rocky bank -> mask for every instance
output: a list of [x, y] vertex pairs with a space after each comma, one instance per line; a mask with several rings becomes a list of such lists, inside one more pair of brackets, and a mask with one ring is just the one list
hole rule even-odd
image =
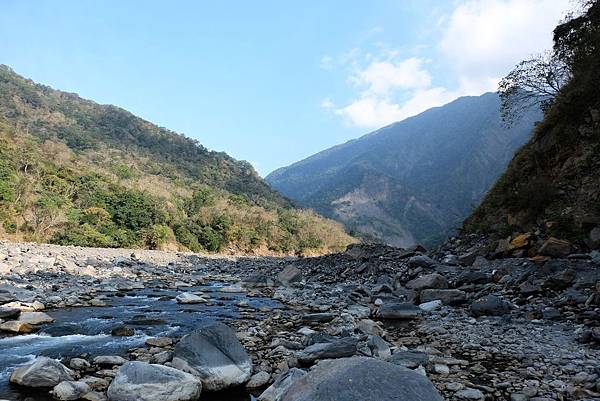
[[[80, 248], [0, 242], [0, 336], [19, 336], [53, 326], [51, 311], [72, 307], [108, 307], [116, 297], [144, 288], [164, 288], [178, 291], [172, 302], [191, 305], [218, 302], [209, 295], [189, 288], [211, 282], [223, 283], [221, 293], [277, 299], [283, 307], [251, 307], [246, 300], [238, 302], [239, 317], [206, 320], [182, 336], [146, 338], [145, 345], [128, 349], [125, 355], [68, 355], [59, 360], [40, 356], [31, 363], [14, 369], [9, 379], [15, 388], [39, 388], [57, 400], [167, 400], [228, 399], [224, 392], [239, 388], [263, 401], [320, 400], [501, 400], [524, 401], [600, 399], [600, 253], [557, 252], [542, 258], [527, 258], [525, 253], [500, 254], [472, 239], [453, 239], [430, 253], [419, 247], [410, 250], [374, 245], [353, 245], [342, 253], [313, 258], [214, 257], [191, 254], [150, 251]], [[113, 336], [132, 336], [134, 328], [124, 325], [110, 330]]]

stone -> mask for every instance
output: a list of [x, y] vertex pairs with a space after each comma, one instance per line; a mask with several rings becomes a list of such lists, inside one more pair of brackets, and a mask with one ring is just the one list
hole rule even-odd
[[209, 322], [203, 324], [191, 333], [185, 336], [176, 344], [172, 363], [174, 367], [199, 377], [205, 390], [210, 391], [216, 391], [243, 384], [251, 377], [252, 369], [252, 361], [237, 338], [235, 332], [225, 324], [218, 322]]
[[167, 366], [152, 364], [136, 361], [126, 363], [120, 367], [115, 377], [109, 386], [107, 394], [110, 401], [190, 401], [199, 399], [202, 388], [201, 381], [195, 376]]
[[429, 302], [439, 300], [444, 304], [453, 306], [462, 304], [462, 303], [466, 302], [466, 294], [464, 291], [456, 289], [426, 289], [421, 292], [420, 297], [421, 302]]
[[509, 250], [517, 249], [525, 247], [529, 245], [529, 240], [531, 237], [531, 233], [527, 233], [518, 235], [514, 238], [513, 238], [509, 245]]
[[341, 358], [355, 355], [357, 351], [357, 339], [351, 337], [347, 337], [330, 342], [313, 344], [301, 351], [297, 355], [298, 361], [302, 364], [308, 365], [313, 363], [317, 360], [324, 359]]
[[62, 381], [57, 385], [53, 388], [52, 393], [53, 397], [57, 400], [62, 401], [67, 401], [78, 400], [82, 398], [82, 396], [91, 391], [90, 387], [87, 383], [79, 381]]
[[0, 325], [0, 330], [3, 331], [22, 334], [25, 333], [32, 333], [36, 329], [30, 324], [19, 321], [6, 321]]
[[484, 395], [480, 390], [476, 389], [466, 388], [467, 389], [460, 390], [455, 393], [454, 397], [460, 400], [473, 400], [477, 401], [480, 400], [484, 400], [485, 396]]
[[562, 258], [568, 256], [571, 252], [571, 243], [565, 240], [561, 240], [553, 237], [551, 237], [543, 243], [539, 250], [539, 254], [545, 256], [556, 258]]
[[417, 351], [395, 351], [389, 359], [388, 362], [401, 366], [412, 369], [416, 368], [419, 366], [426, 366], [428, 362], [428, 356], [426, 353]]
[[300, 282], [302, 279], [302, 274], [300, 270], [294, 266], [286, 266], [282, 271], [277, 274], [277, 279], [282, 285], [288, 286], [294, 283]]
[[182, 304], [193, 304], [206, 303], [207, 301], [206, 299], [202, 297], [188, 292], [184, 292], [176, 296], [176, 302]]
[[408, 320], [417, 318], [421, 316], [422, 312], [418, 307], [412, 304], [408, 303], [398, 303], [396, 304], [384, 304], [379, 307], [378, 316], [384, 319], [393, 319]]
[[133, 336], [135, 333], [133, 328], [123, 325], [119, 325], [121, 326], [114, 327], [111, 331], [111, 335], [114, 336], [124, 337], [125, 336]]
[[40, 356], [31, 364], [25, 365], [14, 370], [10, 377], [10, 382], [16, 384], [27, 387], [40, 388], [52, 388], [63, 381], [72, 381], [74, 377], [74, 372], [55, 359]]
[[486, 315], [493, 316], [498, 316], [506, 314], [510, 312], [510, 304], [506, 301], [494, 295], [488, 295], [488, 296], [480, 298], [474, 301], [471, 305], [471, 311], [473, 315], [478, 316], [482, 316]]
[[109, 382], [105, 379], [93, 376], [86, 376], [79, 380], [80, 381], [84, 382], [89, 385], [92, 390], [101, 391], [106, 391], [109, 385]]
[[443, 289], [448, 288], [448, 283], [447, 279], [443, 276], [437, 273], [432, 273], [417, 278], [410, 281], [406, 283], [406, 287], [410, 289], [420, 290], [425, 289]]
[[367, 343], [367, 345], [370, 350], [373, 357], [377, 357], [381, 359], [386, 360], [391, 357], [391, 350], [389, 344], [379, 336], [369, 336]]
[[302, 322], [304, 323], [321, 322], [329, 322], [333, 320], [336, 316], [331, 313], [323, 312], [321, 313], [314, 313], [304, 314], [302, 317]]
[[266, 385], [269, 381], [271, 376], [269, 373], [264, 371], [260, 371], [252, 376], [248, 382], [246, 383], [245, 387], [249, 389], [254, 389], [262, 387]]
[[150, 346], [161, 347], [165, 347], [170, 346], [174, 343], [173, 342], [172, 338], [166, 337], [157, 337], [153, 338], [150, 338], [146, 339], [145, 344]]
[[36, 325], [54, 322], [54, 318], [43, 312], [22, 312], [19, 318], [19, 321], [25, 323], [32, 325]]
[[355, 357], [323, 361], [305, 375], [295, 380], [279, 399], [279, 401], [353, 401], [357, 400], [366, 401], [397, 400], [426, 401], [439, 401], [443, 400], [431, 382], [425, 377], [411, 370], [373, 358]]
[[95, 391], [90, 391], [82, 396], [81, 399], [87, 401], [106, 401], [108, 400], [106, 396], [102, 393]]
[[0, 307], [0, 319], [8, 319], [15, 318], [19, 316], [21, 312], [22, 311], [18, 308]]
[[439, 309], [443, 305], [442, 301], [438, 300], [432, 300], [434, 301], [425, 302], [418, 305], [419, 309], [420, 309], [425, 312], [432, 312]]
[[258, 401], [280, 401], [283, 394], [294, 382], [305, 375], [306, 373], [302, 370], [295, 368], [293, 368], [285, 372], [284, 372], [278, 376], [270, 387], [269, 387], [259, 396]]
[[122, 365], [127, 362], [127, 360], [120, 356], [106, 355], [100, 355], [102, 356], [98, 356], [93, 359], [94, 364], [102, 366], [109, 366]]
[[425, 255], [417, 255], [410, 257], [408, 261], [408, 265], [411, 267], [420, 267], [427, 268], [431, 267], [435, 265], [435, 262], [429, 257]]
[[81, 358], [72, 358], [69, 362], [70, 369], [71, 368], [77, 370], [86, 370], [86, 369], [90, 368], [91, 364], [86, 360]]

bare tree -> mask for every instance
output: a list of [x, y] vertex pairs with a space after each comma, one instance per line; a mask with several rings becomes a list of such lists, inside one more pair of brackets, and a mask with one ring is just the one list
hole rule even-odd
[[521, 62], [505, 77], [499, 82], [499, 92], [501, 100], [501, 112], [503, 121], [506, 125], [510, 125], [520, 118], [525, 111], [533, 107], [538, 107], [543, 111], [547, 110], [560, 90], [570, 79], [572, 75], [570, 67], [550, 51], [539, 56]]

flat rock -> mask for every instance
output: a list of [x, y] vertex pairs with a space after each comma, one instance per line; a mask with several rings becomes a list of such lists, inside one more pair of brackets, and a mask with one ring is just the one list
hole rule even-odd
[[428, 289], [443, 289], [448, 288], [449, 285], [447, 279], [443, 276], [437, 273], [432, 273], [417, 278], [410, 281], [406, 283], [406, 288], [417, 290]]
[[22, 312], [18, 320], [21, 322], [33, 325], [37, 325], [42, 324], [54, 322], [54, 318], [43, 312]]
[[393, 319], [408, 320], [417, 318], [421, 316], [422, 312], [418, 307], [412, 304], [408, 303], [397, 303], [393, 304], [384, 304], [379, 307], [378, 313], [380, 318], [387, 319]]
[[421, 292], [420, 297], [421, 302], [428, 302], [432, 301], [439, 300], [446, 305], [458, 305], [464, 303], [466, 300], [466, 294], [464, 291], [456, 289], [426, 289]]
[[120, 356], [108, 355], [100, 355], [102, 356], [98, 356], [93, 359], [94, 364], [102, 366], [109, 366], [122, 365], [128, 361], [124, 358]]
[[79, 381], [62, 381], [57, 385], [53, 388], [52, 393], [53, 397], [57, 400], [62, 401], [72, 401], [81, 399], [83, 395], [84, 395], [91, 391], [90, 387], [87, 383]]
[[510, 304], [506, 301], [499, 297], [494, 295], [488, 295], [488, 296], [480, 298], [474, 301], [471, 305], [471, 312], [476, 316], [483, 316], [487, 315], [492, 316], [498, 316], [506, 314], [510, 312]]
[[0, 329], [1, 331], [24, 334], [25, 333], [29, 333], [35, 331], [35, 328], [31, 325], [27, 323], [19, 321], [6, 321], [0, 325]]
[[312, 364], [317, 360], [324, 359], [341, 358], [355, 355], [357, 351], [357, 339], [350, 337], [344, 338], [331, 342], [313, 344], [301, 351], [297, 355], [298, 361], [303, 364]]
[[282, 396], [289, 388], [295, 381], [304, 376], [306, 372], [297, 368], [293, 368], [285, 372], [284, 372], [278, 376], [270, 387], [269, 387], [259, 396], [258, 401], [280, 401]]
[[188, 292], [184, 292], [176, 296], [175, 300], [176, 298], [177, 303], [184, 304], [193, 304], [206, 303], [207, 301], [206, 299], [202, 297]]
[[199, 399], [202, 388], [201, 381], [195, 376], [167, 366], [150, 364], [142, 362], [135, 361], [126, 363], [120, 367], [115, 377], [109, 386], [107, 394], [110, 401], [190, 401]]

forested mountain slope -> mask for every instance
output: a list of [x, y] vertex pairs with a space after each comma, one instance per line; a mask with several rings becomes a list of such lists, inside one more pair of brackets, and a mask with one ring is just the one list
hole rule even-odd
[[6, 66], [0, 66], [0, 229], [2, 237], [78, 245], [117, 247], [134, 246], [187, 248], [193, 250], [288, 253], [329, 251], [342, 248], [352, 240], [338, 224], [296, 207], [260, 178], [249, 163], [237, 161], [224, 153], [209, 151], [196, 141], [157, 126], [115, 106], [103, 105], [35, 83], [20, 76]]

